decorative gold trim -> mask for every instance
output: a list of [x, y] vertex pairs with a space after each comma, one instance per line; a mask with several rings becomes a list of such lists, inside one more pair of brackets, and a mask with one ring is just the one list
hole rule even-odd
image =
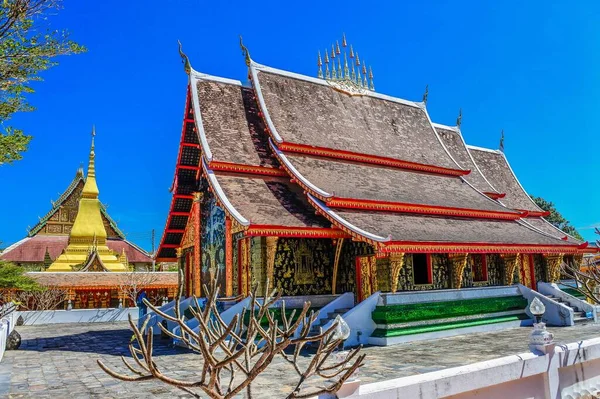
[[334, 262], [333, 266], [332, 287], [332, 294], [336, 294], [337, 277], [338, 273], [338, 267], [342, 249], [344, 241], [344, 238], [341, 238], [337, 240], [335, 250]]
[[521, 258], [520, 254], [508, 254], [503, 256], [505, 271], [504, 282], [505, 280], [505, 285], [512, 285], [514, 281], [514, 272], [520, 262]]
[[560, 278], [560, 267], [563, 261], [564, 254], [556, 254], [554, 255], [546, 255], [547, 267], [548, 275], [548, 279], [550, 283], [557, 283]]
[[464, 272], [465, 266], [466, 268], [468, 253], [456, 253], [454, 254], [449, 254], [448, 257], [451, 263], [451, 280], [453, 289], [459, 289], [462, 287], [462, 283]]
[[403, 253], [393, 253], [389, 256], [391, 275], [391, 293], [396, 293], [399, 281], [399, 274], [404, 266], [404, 262], [405, 254]]
[[278, 237], [276, 236], [266, 236], [266, 261], [267, 261], [265, 285], [264, 284], [266, 294], [269, 290], [273, 288], [274, 280], [274, 270], [276, 253], [277, 249]]

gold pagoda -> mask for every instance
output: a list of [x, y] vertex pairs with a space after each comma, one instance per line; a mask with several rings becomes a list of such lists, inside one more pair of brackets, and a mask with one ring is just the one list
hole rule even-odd
[[80, 201], [77, 215], [73, 226], [70, 232], [68, 245], [63, 252], [50, 266], [46, 271], [51, 272], [90, 271], [128, 271], [128, 262], [124, 253], [120, 255], [112, 251], [107, 245], [107, 233], [104, 226], [101, 213], [101, 205], [99, 199], [99, 191], [95, 177], [95, 160], [94, 143], [95, 129], [93, 129], [88, 172]]

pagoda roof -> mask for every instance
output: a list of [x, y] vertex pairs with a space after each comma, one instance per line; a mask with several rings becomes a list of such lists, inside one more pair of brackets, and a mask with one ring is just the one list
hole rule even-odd
[[500, 201], [509, 208], [528, 211], [532, 213], [544, 214], [546, 212], [538, 207], [525, 190], [517, 178], [511, 167], [505, 155], [502, 151], [468, 145], [467, 147], [470, 153], [480, 170], [489, 182], [498, 190], [506, 194]]
[[287, 142], [375, 156], [382, 156], [418, 164], [431, 165], [452, 170], [461, 169], [451, 157], [434, 129], [424, 104], [400, 99], [372, 92], [367, 92], [361, 95], [351, 95], [330, 84], [325, 79], [317, 79], [264, 66], [251, 61], [250, 72], [254, 88], [271, 136], [276, 144]]
[[293, 166], [295, 176], [300, 176], [319, 189], [315, 191], [327, 198], [332, 197], [391, 202], [483, 210], [488, 210], [498, 212], [512, 212], [474, 189], [460, 178], [437, 175], [357, 163], [342, 162], [325, 158], [310, 157], [300, 154], [285, 154], [281, 151], [277, 151], [279, 157], [283, 158]]
[[64, 288], [85, 289], [114, 289], [124, 284], [133, 284], [138, 281], [139, 286], [146, 289], [163, 288], [172, 288], [177, 286], [178, 282], [177, 272], [30, 272], [26, 274], [36, 280], [40, 285], [47, 286]]
[[532, 217], [524, 219], [524, 222], [530, 225], [534, 228], [544, 233], [571, 243], [581, 243], [583, 242], [569, 235], [553, 225], [546, 220], [542, 217]]
[[492, 197], [501, 198], [503, 193], [499, 192], [485, 177], [475, 162], [467, 147], [459, 127], [457, 126], [449, 126], [433, 123], [434, 127], [438, 133], [446, 147], [456, 162], [464, 169], [471, 170], [471, 173], [464, 178], [481, 192], [486, 193]]
[[[53, 201], [51, 210], [43, 217], [42, 217], [34, 227], [28, 230], [28, 236], [31, 237], [41, 232], [48, 222], [56, 215], [62, 205], [69, 201], [72, 196], [79, 195], [85, 183], [85, 178], [83, 174], [83, 170], [81, 168], [77, 170], [76, 175], [67, 188], [59, 197], [56, 201]], [[124, 233], [119, 229], [116, 222], [112, 219], [108, 213], [105, 205], [101, 203], [100, 208], [101, 214], [103, 219], [106, 220], [118, 238], [124, 239], [125, 237]]]
[[[16, 263], [43, 263], [45, 254], [47, 250], [52, 260], [56, 259], [68, 245], [69, 237], [65, 235], [36, 235], [32, 237], [27, 237], [10, 246], [0, 255], [0, 259]], [[151, 263], [153, 259], [143, 250], [127, 240], [113, 239], [108, 238], [107, 245], [113, 252], [120, 254], [124, 251], [130, 263]]]
[[352, 235], [366, 237], [374, 244], [384, 248], [389, 246], [397, 250], [399, 246], [405, 245], [406, 252], [435, 252], [435, 246], [443, 247], [442, 252], [514, 252], [523, 253], [532, 252], [539, 253], [543, 247], [543, 252], [578, 252], [579, 244], [568, 243], [559, 239], [541, 234], [532, 228], [521, 222], [515, 221], [487, 220], [430, 216], [380, 212], [366, 212], [358, 210], [347, 210], [331, 209], [323, 202], [309, 194], [310, 201], [318, 211], [333, 222], [342, 226]]

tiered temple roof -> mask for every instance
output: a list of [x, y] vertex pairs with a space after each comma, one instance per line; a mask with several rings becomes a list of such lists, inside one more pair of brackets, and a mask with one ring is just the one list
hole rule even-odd
[[[226, 213], [246, 235], [349, 236], [375, 245], [380, 252], [486, 252], [509, 253], [575, 253], [583, 250], [587, 244], [565, 240], [537, 229], [522, 219], [537, 211], [532, 206], [510, 201], [517, 197], [513, 187], [505, 187], [488, 175], [471, 149], [467, 148], [458, 129], [432, 124], [424, 102], [413, 102], [379, 94], [355, 84], [356, 78], [342, 84], [326, 79], [309, 77], [264, 66], [254, 62], [244, 47], [252, 87], [245, 87], [238, 81], [205, 75], [193, 70], [186, 56], [182, 54], [189, 77], [189, 91], [184, 133], [191, 129], [197, 133], [201, 159], [197, 165]], [[170, 225], [176, 214], [172, 208], [158, 256], [159, 260], [173, 260], [178, 242], [172, 239]], [[498, 180], [509, 179], [500, 168]], [[302, 229], [312, 234], [299, 235]], [[507, 202], [500, 202], [506, 192]]]

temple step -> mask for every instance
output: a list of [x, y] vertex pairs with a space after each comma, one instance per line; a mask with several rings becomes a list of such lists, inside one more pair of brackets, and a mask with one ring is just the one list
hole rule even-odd
[[376, 329], [369, 338], [368, 343], [374, 345], [389, 345], [406, 342], [432, 339], [475, 332], [493, 331], [533, 324], [525, 312], [528, 302], [515, 286], [466, 290], [449, 290], [426, 293], [408, 293], [384, 294], [371, 316], [376, 325]]

